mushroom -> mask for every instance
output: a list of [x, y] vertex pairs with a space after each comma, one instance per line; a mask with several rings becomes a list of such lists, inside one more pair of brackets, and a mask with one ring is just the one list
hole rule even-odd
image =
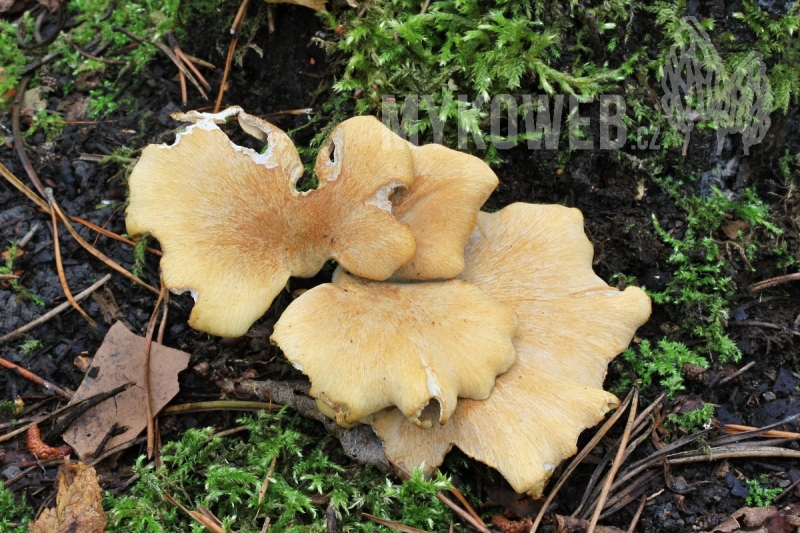
[[459, 275], [464, 269], [463, 248], [476, 223], [480, 208], [498, 184], [498, 179], [489, 166], [477, 157], [434, 144], [417, 147], [409, 144], [413, 158], [414, 168], [414, 183], [411, 189], [399, 190], [394, 199], [394, 213], [398, 221], [408, 223], [415, 237], [417, 246], [414, 258], [395, 273], [394, 278], [420, 280], [451, 279]]
[[408, 284], [368, 281], [348, 275], [339, 268], [334, 274], [333, 283], [320, 285], [310, 290], [290, 304], [274, 327], [271, 339], [295, 366], [309, 376], [312, 384], [310, 394], [316, 398], [321, 411], [343, 425], [351, 425], [386, 407], [396, 406], [403, 417], [422, 428], [432, 427], [434, 421], [444, 425], [456, 407], [457, 397], [486, 400], [494, 386], [496, 376], [506, 371], [514, 361], [514, 349], [511, 342], [517, 329], [517, 319], [514, 311], [471, 284], [460, 280]]
[[515, 204], [493, 214], [482, 213], [465, 249], [466, 269], [460, 277], [515, 310], [520, 323], [514, 342], [517, 358], [509, 370], [497, 378], [495, 388], [487, 400], [460, 399], [447, 424], [424, 430], [409, 422], [398, 409], [389, 409], [373, 414], [373, 428], [384, 441], [387, 458], [408, 469], [422, 466], [429, 471], [439, 465], [453, 444], [470, 456], [497, 469], [517, 492], [539, 497], [550, 475], [560, 462], [576, 452], [576, 440], [581, 431], [596, 424], [608, 410], [618, 405], [618, 399], [601, 389], [608, 362], [628, 345], [636, 329], [648, 319], [651, 301], [641, 289], [631, 287], [622, 292], [608, 286], [592, 272], [592, 246], [584, 234], [580, 211], [553, 205]]
[[[151, 145], [145, 149], [130, 178], [130, 204], [125, 218], [129, 235], [149, 232], [160, 241], [164, 254], [160, 264], [166, 286], [177, 291], [190, 291], [197, 300], [188, 323], [196, 329], [223, 336], [240, 336], [261, 316], [291, 276], [312, 277], [330, 257], [358, 276], [378, 280], [385, 279], [414, 256], [416, 244], [409, 226], [395, 220], [388, 199], [395, 189], [413, 186], [413, 159], [408, 145], [373, 117], [356, 117], [343, 122], [332, 132], [329, 143], [321, 150], [315, 167], [320, 186], [315, 190], [300, 193], [295, 187], [304, 170], [297, 151], [286, 133], [234, 106], [217, 114], [191, 112], [175, 118], [195, 122], [170, 145]], [[216, 124], [235, 116], [244, 130], [269, 145], [263, 154], [234, 144]]]

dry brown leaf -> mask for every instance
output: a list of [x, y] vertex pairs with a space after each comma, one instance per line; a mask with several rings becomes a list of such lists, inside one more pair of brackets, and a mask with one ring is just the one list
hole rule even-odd
[[66, 463], [59, 468], [58, 477], [58, 489], [55, 507], [44, 510], [38, 519], [29, 525], [28, 533], [60, 533], [64, 532], [77, 533], [102, 533], [105, 529], [107, 518], [101, 507], [102, 492], [98, 482], [98, 478], [94, 469], [82, 463]]
[[[143, 360], [145, 345], [145, 339], [132, 333], [118, 321], [109, 331], [92, 361], [92, 366], [70, 404], [132, 382], [134, 386], [90, 409], [66, 429], [62, 437], [78, 454], [81, 459], [88, 459], [114, 424], [128, 428], [125, 432], [110, 439], [106, 445], [105, 450], [127, 442], [135, 438], [147, 426], [144, 384]], [[150, 375], [152, 411], [156, 415], [177, 393], [179, 388], [177, 374], [188, 366], [190, 354], [163, 346], [153, 341], [150, 359]]]
[[726, 520], [713, 529], [710, 533], [734, 533], [743, 532], [776, 533], [796, 533], [800, 524], [800, 508], [793, 506], [780, 510], [773, 506], [767, 507], [743, 507], [736, 511]]
[[721, 227], [723, 231], [729, 239], [733, 240], [737, 238], [739, 231], [746, 229], [749, 225], [748, 222], [740, 220], [729, 220], [724, 222]]

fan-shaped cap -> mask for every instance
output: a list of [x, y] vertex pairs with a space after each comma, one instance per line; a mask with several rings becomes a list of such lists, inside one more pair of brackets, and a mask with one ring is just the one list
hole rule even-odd
[[464, 270], [463, 248], [475, 226], [480, 208], [498, 184], [498, 179], [489, 166], [477, 157], [434, 144], [417, 147], [409, 144], [414, 161], [414, 184], [412, 188], [398, 191], [394, 199], [394, 213], [399, 221], [408, 223], [415, 237], [417, 246], [414, 258], [395, 273], [396, 278], [420, 280], [449, 279], [456, 277]]
[[549, 476], [560, 462], [576, 452], [576, 440], [581, 431], [596, 424], [608, 410], [618, 405], [617, 398], [601, 389], [608, 362], [628, 345], [636, 329], [647, 320], [650, 312], [650, 299], [639, 288], [629, 288], [622, 292], [608, 286], [592, 272], [592, 247], [583, 231], [580, 211], [557, 206], [514, 204], [494, 214], [481, 213], [477, 225], [465, 249], [466, 268], [461, 277], [514, 309], [520, 321], [514, 343], [517, 359], [508, 371], [498, 377], [492, 394], [486, 401], [460, 400], [448, 424], [421, 431], [392, 408], [373, 414], [373, 427], [384, 441], [387, 457], [408, 469], [423, 465], [430, 470], [439, 465], [453, 444], [470, 456], [499, 470], [515, 490], [539, 497]]
[[354, 423], [388, 406], [397, 406], [402, 415], [421, 427], [431, 427], [433, 419], [444, 425], [455, 408], [458, 397], [484, 399], [489, 396], [497, 375], [507, 370], [514, 360], [512, 340], [517, 328], [517, 319], [510, 307], [495, 300], [473, 285], [459, 280], [430, 283], [404, 284], [361, 280], [337, 270], [333, 283], [316, 286], [291, 303], [275, 326], [271, 339], [297, 367], [311, 378], [311, 395], [330, 408], [322, 410], [343, 425]]
[[[413, 184], [412, 157], [405, 143], [373, 117], [357, 117], [344, 122], [335, 129], [327, 146], [320, 153], [316, 168], [320, 183], [318, 189], [303, 193], [295, 189], [304, 169], [294, 145], [283, 131], [234, 107], [217, 114], [191, 113], [178, 117], [195, 122], [170, 146], [153, 144], [145, 149], [130, 178], [130, 201], [126, 221], [129, 234], [149, 232], [160, 241], [164, 254], [161, 264], [165, 285], [174, 290], [191, 290], [197, 300], [188, 323], [194, 328], [222, 336], [241, 336], [267, 309], [291, 276], [312, 277], [330, 257], [354, 273], [372, 279], [385, 279], [414, 256], [415, 241], [407, 225], [397, 222], [381, 200], [397, 187], [409, 187]], [[244, 130], [269, 144], [264, 154], [236, 145], [214, 124], [236, 115]]]

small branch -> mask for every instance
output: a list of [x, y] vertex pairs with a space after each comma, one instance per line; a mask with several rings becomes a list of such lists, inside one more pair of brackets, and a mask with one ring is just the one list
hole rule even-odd
[[722, 459], [731, 459], [761, 457], [778, 457], [800, 459], [800, 451], [776, 447], [758, 446], [725, 446], [721, 447], [713, 448], [708, 453], [704, 453], [692, 455], [670, 456], [666, 458], [669, 465], [685, 464], [689, 463], [715, 461]]
[[[54, 384], [40, 377], [26, 369], [4, 358], [0, 357], [0, 365], [10, 370], [18, 372], [20, 376], [42, 387], [46, 390], [50, 390], [63, 399], [68, 400], [72, 400], [72, 395]], [[6, 337], [2, 337], [0, 340], [1, 341]], [[70, 307], [68, 303], [66, 307]]]
[[128, 62], [121, 60], [111, 60], [98, 57], [87, 52], [82, 49], [75, 43], [66, 39], [67, 43], [73, 46], [74, 49], [80, 54], [88, 59], [100, 62], [105, 64], [112, 65], [124, 65]]
[[21, 101], [30, 77], [23, 77], [19, 85], [12, 109], [12, 131], [14, 139], [14, 144], [19, 158], [30, 179], [41, 196], [45, 197], [45, 189], [29, 160], [26, 154], [21, 134], [20, 123], [20, 111]]
[[148, 459], [152, 459], [155, 443], [154, 420], [152, 406], [152, 401], [150, 377], [150, 357], [152, 346], [152, 340], [156, 323], [159, 313], [159, 308], [166, 292], [166, 286], [162, 281], [161, 289], [149, 321], [145, 339], [144, 359], [143, 363], [144, 381], [145, 398], [147, 422], [147, 451]]
[[[64, 293], [67, 300], [78, 313], [89, 323], [91, 327], [96, 327], [96, 322], [82, 309], [73, 296], [68, 284], [64, 270], [60, 251], [60, 247], [58, 233], [58, 222], [56, 216], [55, 210], [51, 209], [51, 217], [54, 251], [54, 255], [58, 277]], [[53, 200], [52, 189], [46, 189], [48, 199], [52, 204]]]
[[[52, 310], [29, 323], [1, 337], [0, 338], [0, 345], [1, 345], [22, 335], [28, 331], [44, 323], [71, 307], [70, 302], [64, 302]], [[108, 274], [92, 285], [74, 297], [75, 301], [80, 302], [91, 294], [111, 279], [112, 275]]]
[[166, 407], [160, 413], [164, 415], [171, 414], [182, 414], [198, 412], [215, 411], [242, 410], [263, 410], [274, 411], [283, 406], [273, 403], [249, 401], [226, 400], [213, 401], [182, 404]]
[[776, 277], [761, 281], [754, 284], [750, 286], [750, 291], [757, 292], [778, 285], [792, 281], [800, 281], [800, 273], [794, 273], [790, 274]]
[[181, 48], [176, 46], [174, 49], [176, 56], [180, 58], [184, 63], [193, 73], [199, 82], [208, 90], [210, 90], [210, 85], [206, 79], [202, 75], [197, 68], [189, 58], [182, 50]]
[[627, 447], [628, 439], [632, 430], [636, 415], [638, 403], [638, 389], [634, 389], [634, 394], [629, 411], [629, 417], [614, 461], [608, 474], [597, 502], [588, 528], [586, 533], [594, 533], [597, 523], [606, 501], [612, 484], [617, 473], [621, 465], [625, 450]]
[[735, 372], [728, 376], [720, 380], [716, 385], [719, 386], [729, 382], [735, 379], [740, 376], [754, 366], [756, 362], [752, 361], [741, 368]]
[[[775, 430], [769, 430], [756, 436], [763, 438], [790, 439], [800, 439], [800, 433]], [[738, 434], [743, 432], [756, 431], [761, 428], [758, 428], [744, 425], [732, 424], [727, 424], [721, 428], [724, 433], [729, 434]]]
[[[127, 239], [119, 235], [97, 225], [91, 222], [75, 216], [69, 216], [72, 221], [83, 225], [102, 235], [134, 247], [138, 244], [133, 240]], [[145, 248], [149, 252], [159, 256], [163, 255], [162, 251], [149, 247]]]
[[53, 201], [51, 204], [53, 209], [55, 210], [74, 239], [91, 254], [111, 268], [138, 284], [156, 294], [160, 294], [160, 290], [156, 289], [133, 275], [104, 254], [95, 248], [81, 237], [68, 221], [67, 217], [61, 210], [57, 202]]
[[245, 16], [249, 0], [243, 0], [243, 1], [232, 24], [230, 32], [232, 37], [227, 56], [225, 66], [221, 83], [214, 109], [214, 113], [218, 113], [220, 109], [222, 101], [226, 88], [228, 78], [236, 47], [238, 43], [239, 32]]
[[450, 491], [459, 501], [474, 519], [482, 523], [482, 519], [477, 513], [464, 496], [458, 489], [454, 487]]
[[647, 495], [644, 495], [641, 500], [640, 504], [635, 514], [632, 519], [629, 527], [626, 533], [634, 533], [644, 508], [647, 501]]
[[572, 461], [554, 487], [543, 503], [541, 508], [534, 521], [531, 529], [531, 533], [536, 533], [537, 530], [548, 508], [564, 484], [577, 467], [583, 460], [595, 447], [625, 411], [633, 398], [634, 390], [632, 389], [622, 403], [613, 414], [603, 425], [597, 432], [590, 441]]
[[180, 71], [198, 90], [205, 100], [209, 100], [208, 96], [199, 83], [192, 74], [186, 67], [178, 56], [176, 56], [170, 48], [158, 41], [154, 41], [153, 44], [159, 48], [170, 58]]

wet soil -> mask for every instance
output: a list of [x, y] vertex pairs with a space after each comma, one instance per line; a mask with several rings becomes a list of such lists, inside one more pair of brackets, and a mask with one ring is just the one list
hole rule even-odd
[[[594, 270], [606, 281], [619, 272], [633, 277], [635, 283], [657, 291], [666, 287], [672, 268], [666, 263], [671, 251], [654, 230], [653, 217], [678, 239], [686, 229], [685, 215], [639, 163], [634, 150], [625, 148], [629, 157], [597, 150], [577, 152], [563, 165], [556, 150], [532, 150], [520, 147], [501, 153], [504, 162], [494, 169], [501, 183], [484, 208], [494, 211], [514, 202], [555, 203], [580, 208], [595, 251]], [[782, 274], [763, 234], [751, 228], [744, 235], [757, 249], [755, 261], [747, 265], [733, 242], [720, 232], [713, 237], [728, 245], [728, 272], [738, 287], [727, 330], [745, 355], [738, 364], [717, 366], [701, 379], [687, 382], [686, 393], [667, 402], [665, 413], [701, 399], [716, 405], [718, 424], [734, 423], [760, 427], [800, 412], [800, 336], [800, 283], [788, 283], [756, 295], [746, 290], [753, 282]], [[24, 147], [35, 169], [65, 210], [119, 234], [125, 233], [123, 202], [126, 194], [123, 167], [115, 163], [100, 163], [90, 156], [109, 155], [121, 146], [137, 149], [154, 142], [171, 142], [178, 126], [168, 115], [181, 109], [175, 66], [161, 58], [146, 67], [132, 93], [133, 105], [92, 124], [68, 125], [60, 136], [47, 143], [41, 134], [27, 138]], [[323, 28], [310, 10], [282, 4], [274, 9], [274, 34], [263, 28], [252, 39], [253, 46], [245, 55], [241, 68], [234, 68], [225, 103], [241, 105], [255, 115], [319, 106], [329, 94], [313, 94], [336, 70], [336, 56], [327, 57], [310, 39]], [[685, 159], [678, 150], [665, 154], [663, 176], [672, 170], [701, 177], [686, 187], [685, 194], [705, 194], [711, 185], [735, 195], [752, 186], [772, 208], [772, 223], [783, 229], [788, 254], [800, 259], [797, 222], [800, 194], [785, 185], [777, 167], [777, 156], [800, 151], [800, 113], [794, 107], [787, 116], [774, 114], [770, 137], [744, 157], [736, 139], [717, 157], [715, 135], [695, 132]], [[156, 298], [118, 274], [83, 307], [99, 324], [92, 328], [73, 310], [0, 347], [0, 355], [67, 389], [76, 390], [84, 376], [74, 360], [95, 353], [113, 320], [124, 319], [143, 336]], [[672, 467], [671, 476], [682, 476], [689, 487], [685, 492], [669, 488], [664, 475], [657, 475], [644, 485], [649, 498], [638, 531], [675, 532], [711, 529], [744, 504], [748, 492], [743, 482], [765, 472], [775, 486], [786, 487], [800, 479], [800, 462], [786, 459], [733, 460]], [[252, 370], [262, 379], [302, 379], [268, 341], [272, 324], [292, 298], [286, 291], [248, 334], [240, 339], [211, 338], [186, 326], [192, 298], [176, 295], [163, 343], [191, 353], [189, 369], [180, 375], [181, 390], [175, 404], [221, 397], [216, 383]], [[41, 307], [0, 281], [0, 336], [24, 325], [64, 301], [54, 264], [50, 219], [6, 183], [0, 181], [0, 249], [39, 226], [13, 267], [21, 273], [20, 284], [45, 302]], [[513, 496], [499, 477], [471, 462], [471, 478], [462, 474], [455, 482], [469, 484], [487, 509], [494, 508], [512, 517], [536, 515], [538, 504]], [[80, 248], [62, 228], [59, 234], [67, 280], [76, 294], [110, 271]], [[229, 38], [227, 29], [198, 14], [192, 23], [208, 31], [183, 48], [221, 67]], [[604, 440], [565, 486], [551, 511], [569, 515], [583, 493], [582, 489], [611, 440]], [[201, 426], [230, 427], [237, 416], [231, 412], [167, 417], [161, 423], [162, 442], [175, 439], [188, 428]], [[39, 387], [6, 369], [0, 369], [0, 400], [22, 399], [27, 407], [52, 398]], [[658, 338], [675, 329], [689, 310], [655, 304], [652, 318], [638, 333], [637, 339]], [[78, 233], [128, 270], [133, 266], [132, 248], [81, 227]], [[52, 495], [47, 482], [56, 472], [49, 468], [15, 484], [14, 491], [28, 491], [37, 505]], [[0, 472], [13, 475], [15, 465], [31, 459], [21, 438], [0, 444]], [[109, 487], [121, 483], [141, 449], [133, 449], [102, 470]], [[10, 140], [0, 147], [0, 161], [21, 179], [25, 174]], [[268, 118], [287, 131], [306, 123], [304, 115], [272, 115]], [[656, 432], [637, 449], [635, 459], [653, 453], [667, 436]], [[626, 529], [638, 500], [603, 522]], [[756, 364], [736, 380], [712, 388], [708, 384], [752, 361]], [[148, 255], [142, 278], [158, 286], [158, 258]], [[329, 271], [311, 280], [291, 280], [290, 291], [326, 281]], [[190, 90], [189, 108], [207, 108], [212, 105]], [[33, 354], [23, 355], [21, 345], [32, 338], [43, 343]], [[606, 386], [612, 387], [619, 378], [619, 365], [612, 364]], [[643, 391], [644, 406], [661, 392], [656, 386]], [[51, 95], [51, 107], [70, 95], [57, 91]], [[699, 343], [686, 331], [676, 335], [690, 345]], [[311, 134], [305, 130], [294, 138], [299, 145], [307, 142]], [[208, 81], [217, 88], [222, 71], [218, 68]], [[0, 122], [10, 130], [10, 113], [2, 113]], [[798, 432], [797, 420], [781, 428]], [[800, 500], [794, 492], [781, 503]], [[796, 440], [787, 447], [799, 450]]]

